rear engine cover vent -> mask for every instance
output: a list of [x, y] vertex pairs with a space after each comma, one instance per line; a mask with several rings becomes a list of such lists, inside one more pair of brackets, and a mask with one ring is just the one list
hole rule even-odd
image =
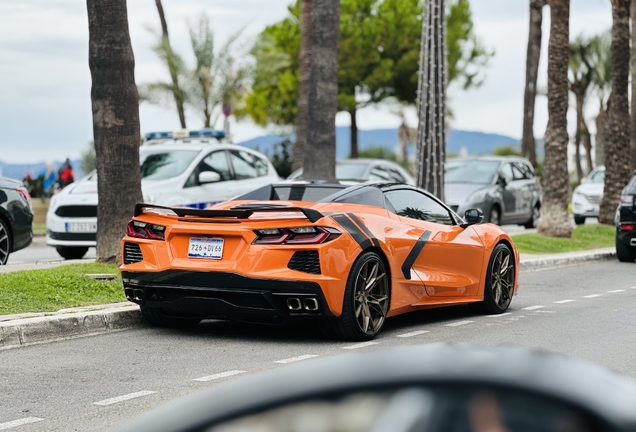
[[132, 264], [137, 263], [143, 261], [143, 256], [139, 245], [135, 243], [124, 243], [124, 264]]
[[312, 274], [321, 274], [320, 264], [318, 251], [296, 251], [288, 263], [288, 268], [294, 270]]

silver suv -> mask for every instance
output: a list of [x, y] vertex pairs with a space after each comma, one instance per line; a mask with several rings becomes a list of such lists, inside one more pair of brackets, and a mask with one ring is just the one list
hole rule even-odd
[[525, 158], [510, 156], [489, 156], [482, 157], [451, 159], [446, 162], [445, 189], [445, 195], [446, 203], [458, 214], [463, 214], [467, 209], [476, 208], [481, 209], [485, 216], [485, 221], [499, 225], [506, 224], [519, 224], [531, 229], [537, 226], [540, 213], [542, 192], [539, 182], [529, 161]]

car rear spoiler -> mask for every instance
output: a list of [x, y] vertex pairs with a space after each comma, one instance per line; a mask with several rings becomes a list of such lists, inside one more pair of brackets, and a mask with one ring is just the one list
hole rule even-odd
[[170, 210], [180, 217], [195, 216], [193, 217], [225, 218], [247, 219], [253, 214], [259, 212], [290, 212], [294, 211], [302, 213], [313, 224], [325, 216], [321, 213], [312, 209], [300, 207], [295, 207], [276, 205], [252, 205], [248, 204], [235, 207], [229, 210], [205, 210], [182, 207], [174, 208], [150, 204], [139, 203], [135, 205], [134, 214], [135, 217], [144, 213], [144, 209], [157, 209]]

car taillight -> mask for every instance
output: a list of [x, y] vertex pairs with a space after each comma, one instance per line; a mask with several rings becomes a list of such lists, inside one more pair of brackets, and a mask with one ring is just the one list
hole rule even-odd
[[333, 228], [321, 227], [313, 227], [308, 227], [283, 228], [279, 229], [263, 229], [254, 231], [257, 237], [252, 244], [318, 244], [334, 240], [340, 236], [341, 232]]
[[155, 240], [165, 240], [164, 233], [165, 235], [165, 226], [147, 223], [133, 220], [128, 223], [127, 228], [127, 235], [131, 237], [141, 238]]
[[19, 187], [18, 189], [17, 187], [17, 191], [22, 197], [26, 202], [31, 203], [31, 197], [27, 189], [23, 187]]
[[634, 195], [621, 195], [621, 205], [625, 205], [630, 206], [634, 204]]
[[635, 225], [633, 224], [622, 224], [621, 227], [622, 230], [629, 231], [633, 230]]

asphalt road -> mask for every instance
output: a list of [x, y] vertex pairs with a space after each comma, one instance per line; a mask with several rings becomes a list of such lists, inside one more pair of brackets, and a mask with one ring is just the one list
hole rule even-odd
[[322, 337], [318, 329], [310, 325], [272, 327], [208, 321], [189, 331], [146, 328], [10, 350], [0, 351], [0, 430], [14, 430], [2, 426], [25, 423], [14, 428], [19, 431], [107, 431], [136, 415], [177, 397], [195, 392], [236, 376], [281, 367], [290, 362], [299, 361], [315, 356], [323, 357], [353, 351], [373, 350], [395, 346], [436, 342], [468, 342], [487, 345], [516, 344], [544, 349], [585, 358], [636, 377], [636, 265], [605, 261], [579, 266], [521, 274], [520, 294], [514, 298], [508, 314], [496, 316], [483, 316], [472, 314], [466, 306], [418, 312], [388, 320], [384, 331], [375, 341], [359, 344], [332, 341]]
[[[30, 246], [24, 249], [11, 254], [9, 257], [8, 264], [23, 264], [28, 263], [32, 264], [49, 262], [62, 261], [63, 259], [56, 251], [54, 247], [47, 246], [46, 241], [44, 236], [36, 236]], [[89, 248], [89, 249], [85, 257], [87, 259], [95, 259], [95, 248]]]

